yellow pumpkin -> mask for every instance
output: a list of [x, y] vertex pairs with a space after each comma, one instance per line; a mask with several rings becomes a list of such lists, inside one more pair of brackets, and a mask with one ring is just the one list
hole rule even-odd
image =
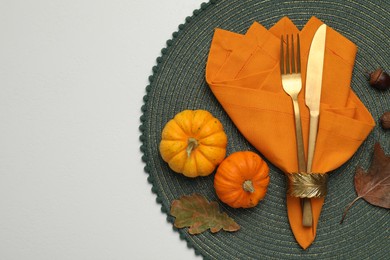
[[220, 121], [209, 112], [205, 110], [185, 110], [179, 113], [164, 126], [162, 133], [162, 139], [159, 147], [160, 153], [164, 161], [166, 161], [171, 169], [188, 177], [206, 176], [212, 173], [219, 164], [224, 159], [226, 154], [227, 138], [222, 125]]
[[214, 186], [217, 195], [221, 201], [234, 208], [248, 208], [256, 206], [266, 195], [268, 185], [270, 180], [269, 175], [269, 168], [267, 164], [260, 156], [253, 152], [249, 151], [239, 151], [241, 152], [236, 152], [228, 156], [219, 166], [216, 172], [214, 180]]

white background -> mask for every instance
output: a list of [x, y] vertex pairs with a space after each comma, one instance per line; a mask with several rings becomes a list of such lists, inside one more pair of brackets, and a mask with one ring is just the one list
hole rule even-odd
[[166, 215], [162, 213], [148, 182], [140, 152], [139, 130], [142, 100], [151, 70], [166, 42], [177, 28], [204, 1], [192, 0], [115, 0], [111, 1], [91, 0], [38, 0], [34, 1], [0, 0], [0, 260], [93, 259], [199, 259], [166, 221]]

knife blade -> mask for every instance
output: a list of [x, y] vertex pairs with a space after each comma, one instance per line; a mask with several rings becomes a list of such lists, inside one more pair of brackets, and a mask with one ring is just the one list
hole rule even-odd
[[310, 111], [310, 122], [309, 133], [308, 150], [307, 171], [309, 174], [312, 170], [312, 165], [314, 154], [317, 135], [318, 127], [318, 123], [320, 112], [320, 104], [322, 84], [323, 72], [324, 58], [325, 52], [326, 30], [327, 27], [326, 24], [322, 24], [317, 30], [313, 38], [310, 48], [307, 67], [306, 79], [305, 102]]

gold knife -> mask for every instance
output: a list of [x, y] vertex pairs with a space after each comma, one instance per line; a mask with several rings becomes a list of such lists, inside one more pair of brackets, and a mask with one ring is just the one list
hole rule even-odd
[[319, 116], [320, 112], [320, 103], [321, 95], [322, 81], [324, 58], [325, 47], [326, 33], [326, 25], [322, 24], [317, 30], [312, 41], [309, 54], [307, 67], [305, 100], [306, 104], [310, 111], [310, 121], [308, 149], [307, 172], [310, 173], [312, 169], [312, 165], [314, 153], [317, 134]]
[[[310, 119], [309, 136], [308, 147], [307, 172], [311, 173], [317, 135], [320, 110], [320, 105], [322, 82], [326, 34], [326, 25], [322, 24], [317, 30], [313, 38], [310, 48], [307, 67], [306, 82], [305, 102], [310, 111]], [[305, 199], [303, 206], [303, 226], [312, 226], [311, 204], [309, 199]]]

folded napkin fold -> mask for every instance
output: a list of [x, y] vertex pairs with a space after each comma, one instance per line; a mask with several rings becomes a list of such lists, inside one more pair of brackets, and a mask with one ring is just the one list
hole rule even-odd
[[[296, 33], [300, 33], [302, 76], [303, 86], [299, 96], [299, 101], [306, 155], [309, 131], [309, 112], [304, 101], [306, 69], [311, 41], [317, 29], [323, 23], [313, 16], [300, 32], [288, 17], [284, 17], [268, 30], [257, 22], [253, 23], [244, 35], [220, 29], [215, 30], [209, 53], [206, 70], [206, 80], [213, 93], [238, 129], [251, 144], [274, 165], [286, 173], [298, 172], [293, 106], [291, 98], [283, 91], [279, 64], [281, 35]], [[372, 116], [352, 90], [350, 84], [357, 48], [353, 43], [328, 26], [327, 32], [318, 134], [312, 169], [317, 173], [327, 173], [337, 168], [347, 161], [356, 151], [375, 125]], [[318, 222], [324, 198], [312, 198], [313, 227], [302, 226], [302, 212], [300, 199], [287, 195], [287, 212], [292, 231], [298, 243], [305, 249], [314, 241]]]

